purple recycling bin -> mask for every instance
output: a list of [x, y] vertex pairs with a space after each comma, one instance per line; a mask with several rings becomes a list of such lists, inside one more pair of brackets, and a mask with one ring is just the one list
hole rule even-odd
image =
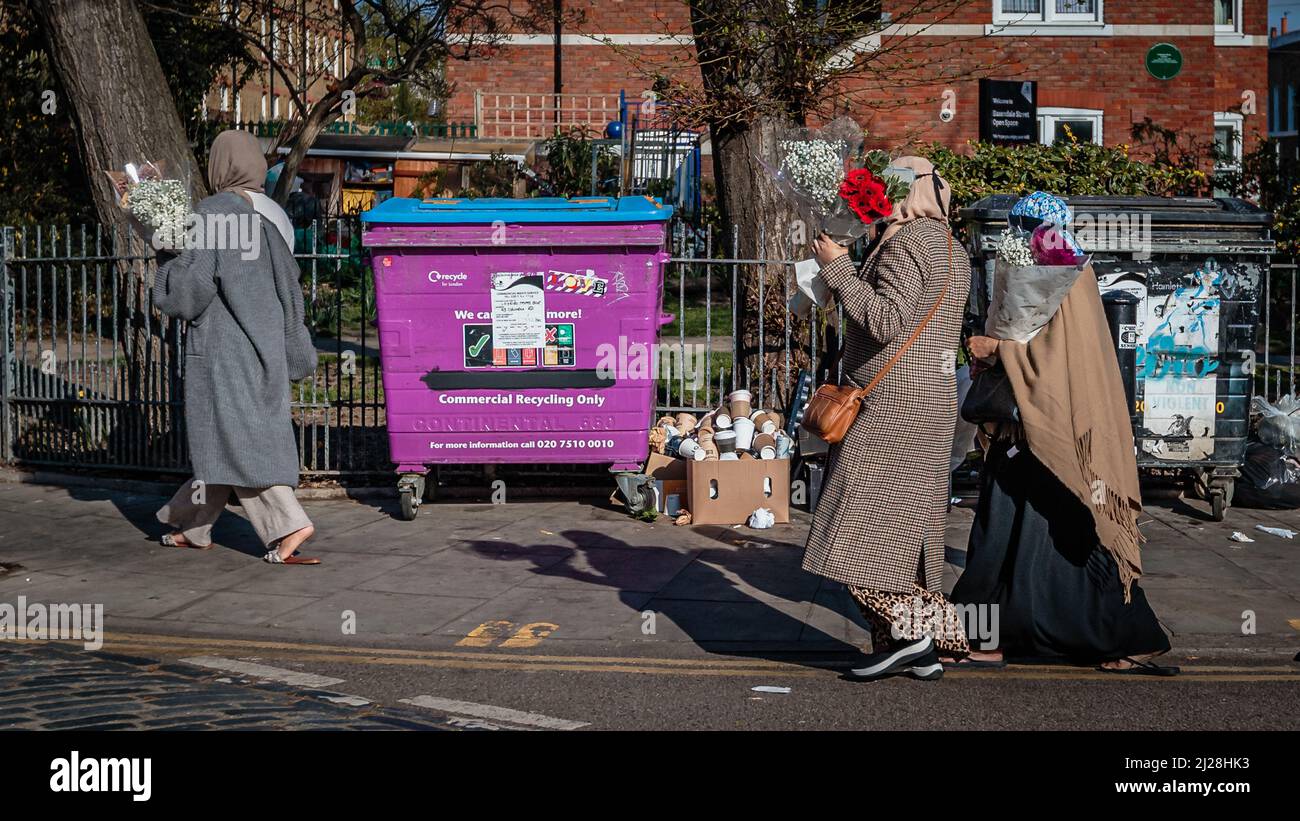
[[365, 246], [371, 251], [391, 459], [397, 464], [404, 513], [411, 517], [423, 496], [428, 466], [457, 463], [608, 463], [614, 471], [637, 470], [648, 454], [647, 435], [654, 411], [655, 381], [643, 364], [652, 360], [659, 327], [672, 318], [662, 315], [666, 228], [672, 209], [646, 197], [571, 199], [389, 199], [362, 215]]

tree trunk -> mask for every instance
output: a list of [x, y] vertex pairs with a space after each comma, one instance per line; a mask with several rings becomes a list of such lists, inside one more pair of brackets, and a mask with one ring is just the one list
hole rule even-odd
[[[817, 226], [805, 226], [796, 211], [777, 189], [769, 171], [756, 158], [773, 156], [773, 148], [781, 123], [771, 118], [763, 118], [741, 128], [716, 127], [711, 130], [716, 183], [728, 244], [732, 239], [732, 225], [737, 229], [738, 247], [729, 248], [729, 256], [736, 259], [792, 260], [810, 256], [809, 243]], [[783, 410], [790, 399], [798, 369], [808, 366], [809, 322], [791, 317], [786, 300], [797, 290], [792, 264], [741, 264], [732, 268], [740, 278], [737, 289], [739, 327], [736, 333], [736, 386], [749, 388], [766, 406]]]
[[159, 418], [151, 411], [157, 379], [152, 371], [176, 350], [163, 352], [163, 319], [152, 312], [148, 292], [151, 276], [148, 265], [137, 266], [129, 257], [146, 258], [151, 255], [143, 239], [128, 227], [125, 212], [118, 205], [118, 195], [105, 171], [121, 171], [127, 162], [162, 161], [166, 176], [187, 179], [195, 202], [205, 196], [207, 190], [136, 0], [34, 0], [33, 7], [44, 31], [51, 63], [67, 94], [82, 159], [98, 215], [105, 226], [119, 226], [122, 240], [114, 252], [127, 258], [119, 262], [123, 293], [122, 315], [113, 318], [120, 328], [127, 401], [114, 434], [152, 450], [152, 443], [167, 435], [166, 426], [180, 424], [180, 420]]
[[125, 224], [125, 215], [117, 205], [117, 195], [104, 170], [121, 170], [126, 162], [165, 161], [168, 176], [187, 176], [196, 201], [207, 192], [141, 12], [134, 0], [35, 0], [33, 7], [45, 33], [51, 62], [67, 93], [84, 167], [90, 177], [95, 206], [103, 224]]

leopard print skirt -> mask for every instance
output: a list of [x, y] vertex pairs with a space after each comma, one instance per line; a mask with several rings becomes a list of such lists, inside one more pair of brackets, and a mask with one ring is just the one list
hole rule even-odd
[[939, 651], [961, 657], [971, 652], [960, 614], [941, 592], [929, 590], [915, 583], [913, 591], [904, 593], [868, 588], [849, 586], [849, 591], [871, 627], [873, 653], [884, 650], [900, 640], [915, 640], [924, 635], [930, 635]]

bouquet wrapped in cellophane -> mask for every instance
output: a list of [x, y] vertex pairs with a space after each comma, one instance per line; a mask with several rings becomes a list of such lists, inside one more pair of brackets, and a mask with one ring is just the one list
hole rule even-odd
[[995, 338], [1027, 342], [1051, 319], [1070, 290], [1089, 259], [1068, 230], [1053, 223], [1042, 223], [1030, 231], [1013, 226], [1004, 230], [998, 242], [985, 329], [987, 335]]
[[187, 180], [167, 176], [164, 162], [145, 161], [140, 163], [126, 163], [121, 171], [106, 171], [119, 194], [119, 205], [130, 215], [132, 223], [154, 247], [178, 250], [184, 247], [184, 239], [191, 208], [190, 190]]
[[806, 128], [790, 129], [778, 135], [774, 156], [765, 162], [779, 189], [795, 206], [810, 229], [809, 240], [821, 232], [846, 245], [863, 236], [872, 223], [892, 213], [892, 204], [907, 196], [908, 184], [900, 179], [882, 175], [891, 160], [885, 151], [862, 152], [864, 138], [860, 126], [849, 117], [840, 117], [820, 129]]

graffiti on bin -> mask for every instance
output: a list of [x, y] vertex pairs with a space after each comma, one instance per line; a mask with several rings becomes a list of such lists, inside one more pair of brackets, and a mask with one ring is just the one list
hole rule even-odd
[[1253, 340], [1235, 338], [1237, 327], [1249, 326], [1260, 279], [1259, 265], [1252, 262], [1221, 261], [1213, 259], [1149, 261], [1134, 269], [1132, 262], [1108, 265], [1098, 274], [1101, 291], [1122, 290], [1140, 298], [1135, 356], [1139, 447], [1149, 456], [1166, 461], [1199, 461], [1214, 455], [1216, 423], [1226, 406], [1220, 393], [1219, 375], [1233, 376], [1231, 365], [1240, 350], [1251, 346]]

